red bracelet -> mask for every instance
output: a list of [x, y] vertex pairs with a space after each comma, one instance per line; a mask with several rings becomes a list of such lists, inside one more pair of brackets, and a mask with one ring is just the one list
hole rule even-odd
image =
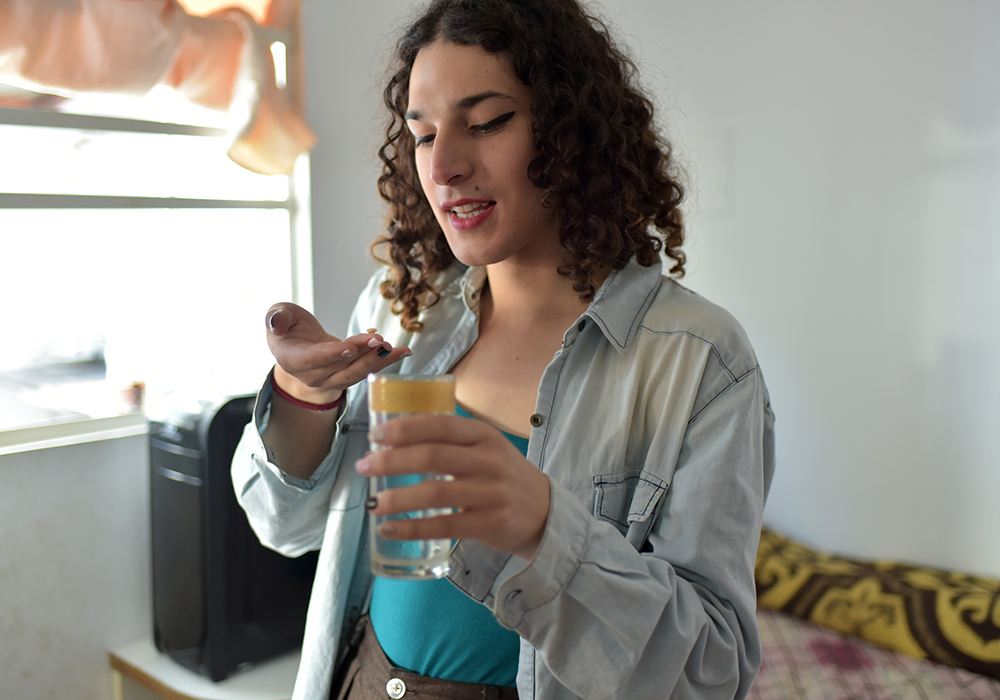
[[303, 401], [292, 396], [278, 386], [272, 373], [270, 381], [273, 391], [284, 400], [296, 406], [306, 409], [316, 411], [325, 411], [333, 409], [339, 406], [343, 403], [345, 394], [344, 393], [334, 402], [320, 405]]

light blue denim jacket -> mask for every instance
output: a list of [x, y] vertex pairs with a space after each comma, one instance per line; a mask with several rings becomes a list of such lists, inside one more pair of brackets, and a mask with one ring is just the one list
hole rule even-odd
[[[642, 267], [634, 262], [608, 277], [589, 307], [569, 329], [540, 382], [527, 457], [551, 478], [552, 492], [549, 519], [540, 549], [531, 564], [472, 540], [459, 541], [452, 553], [450, 580], [522, 637], [517, 683], [521, 700], [743, 698], [760, 666], [753, 569], [763, 506], [774, 469], [773, 416], [764, 382], [746, 333], [728, 313], [661, 274], [660, 266]], [[341, 639], [363, 609], [370, 583], [367, 554], [366, 482], [352, 468], [367, 450], [367, 408], [363, 383], [349, 390], [330, 455], [307, 482], [288, 476], [269, 458], [259, 434], [266, 426], [271, 391], [266, 383], [233, 461], [235, 491], [262, 542], [290, 556], [321, 548], [294, 700], [326, 700]], [[375, 326], [392, 345], [406, 344], [415, 352], [389, 371], [445, 374], [478, 338], [478, 294], [486, 278], [483, 269], [455, 267], [442, 277], [440, 302], [423, 314], [424, 330], [417, 335], [404, 332], [372, 279], [352, 314], [349, 335]]]

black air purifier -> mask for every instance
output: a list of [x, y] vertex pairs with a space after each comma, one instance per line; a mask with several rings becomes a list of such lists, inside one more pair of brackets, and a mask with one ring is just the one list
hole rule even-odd
[[151, 507], [154, 640], [157, 648], [185, 667], [218, 682], [241, 668], [253, 665], [301, 646], [307, 605], [318, 555], [314, 552], [292, 560], [260, 545], [235, 497], [230, 472], [230, 462], [244, 427], [251, 419], [254, 396], [238, 396], [213, 401], [193, 400], [150, 423]]

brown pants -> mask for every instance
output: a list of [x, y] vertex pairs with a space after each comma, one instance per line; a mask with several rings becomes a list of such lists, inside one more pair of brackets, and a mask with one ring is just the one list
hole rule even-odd
[[360, 619], [353, 632], [347, 656], [334, 678], [330, 700], [397, 700], [404, 697], [411, 697], [425, 700], [517, 700], [518, 696], [515, 688], [450, 681], [426, 677], [394, 667], [380, 647], [367, 614]]

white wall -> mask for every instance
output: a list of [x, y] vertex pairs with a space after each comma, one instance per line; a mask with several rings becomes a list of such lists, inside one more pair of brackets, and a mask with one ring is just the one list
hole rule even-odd
[[0, 456], [0, 640], [0, 698], [7, 700], [110, 700], [111, 680], [107, 657], [108, 649], [152, 634], [149, 540], [148, 442], [141, 436]]
[[[820, 547], [860, 556], [891, 557], [1000, 575], [1000, 468], [1000, 164], [1000, 5], [982, 0], [849, 0], [809, 3], [792, 0], [604, 0], [595, 6], [620, 29], [639, 61], [692, 178], [688, 285], [736, 313], [755, 343], [777, 409], [779, 469], [765, 517], [770, 525]], [[382, 221], [375, 187], [380, 59], [404, 0], [373, 0], [365, 3], [306, 3], [307, 116], [321, 138], [313, 157], [316, 300], [319, 317], [332, 329], [344, 328], [351, 304], [371, 268], [359, 263]]]

